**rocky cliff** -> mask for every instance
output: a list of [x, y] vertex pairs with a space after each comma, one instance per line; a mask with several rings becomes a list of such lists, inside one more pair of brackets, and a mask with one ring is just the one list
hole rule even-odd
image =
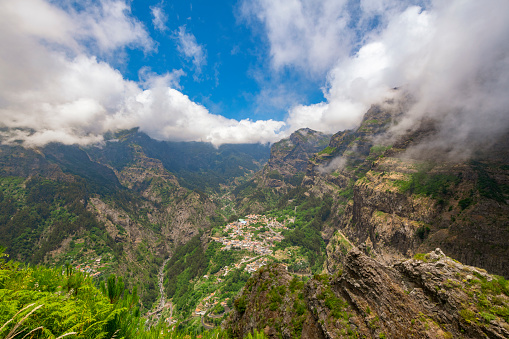
[[305, 175], [307, 168], [309, 159], [315, 154], [324, 150], [331, 136], [305, 127], [296, 131], [287, 138], [282, 139], [272, 145], [270, 157], [267, 164], [249, 180], [237, 186], [233, 191], [236, 198], [237, 209], [243, 213], [258, 213], [273, 208], [276, 204], [279, 198], [293, 188], [300, 186]]
[[276, 171], [285, 178], [289, 178], [300, 172], [306, 171], [308, 161], [311, 156], [323, 150], [327, 145], [331, 136], [308, 128], [304, 128], [298, 130], [291, 134], [289, 138], [283, 139], [273, 144], [271, 148], [271, 155], [267, 165], [268, 171]]
[[[509, 334], [509, 282], [500, 277], [487, 274], [484, 270], [462, 264], [446, 256], [439, 248], [419, 258], [423, 260], [412, 259], [398, 262], [390, 266], [385, 266], [358, 249], [354, 247], [344, 258], [342, 271], [333, 275], [316, 275], [306, 282], [301, 293], [306, 306], [300, 319], [294, 315], [298, 306], [290, 307], [292, 300], [298, 300], [298, 296], [287, 295], [286, 291], [291, 291], [292, 281], [297, 285], [298, 278], [292, 278], [281, 268], [273, 267], [254, 276], [235, 303], [242, 306], [237, 308], [230, 318], [228, 326], [236, 336], [241, 337], [253, 329], [263, 330], [271, 338], [290, 338], [294, 337], [311, 338], [454, 338], [462, 337], [475, 338], [507, 338]], [[277, 298], [268, 296], [275, 289], [275, 296], [282, 295], [276, 307], [270, 307]], [[271, 316], [278, 316], [272, 322], [265, 320]], [[301, 328], [293, 326], [287, 324], [300, 324]], [[279, 314], [273, 314], [268, 311], [273, 309]]]
[[345, 239], [357, 246], [364, 245], [381, 261], [391, 264], [398, 260], [439, 247], [448, 255], [467, 264], [482, 267], [494, 273], [509, 277], [509, 164], [507, 135], [479, 151], [465, 150], [465, 155], [451, 154], [441, 146], [434, 146], [438, 128], [432, 120], [424, 120], [405, 132], [394, 133], [405, 106], [391, 102], [371, 107], [357, 129], [339, 132], [331, 137], [328, 147], [310, 157], [302, 186], [308, 196], [333, 199], [330, 217], [322, 225], [322, 237], [328, 242], [326, 270], [332, 274], [338, 268], [342, 253], [339, 244]]
[[[500, 275], [509, 276], [509, 218], [508, 192], [509, 174], [506, 158], [500, 157], [496, 160], [478, 157], [465, 161], [458, 161], [423, 158], [416, 156], [410, 157], [406, 151], [411, 145], [416, 143], [415, 139], [404, 143], [397, 143], [374, 159], [366, 158], [364, 164], [369, 161], [369, 168], [352, 186], [352, 196], [342, 207], [334, 227], [356, 245], [362, 244], [371, 249], [378, 259], [387, 263], [438, 247], [442, 248], [447, 255], [472, 265], [482, 267]], [[332, 267], [342, 253], [336, 253], [334, 246], [338, 239], [332, 239], [329, 248], [328, 270], [333, 271]]]

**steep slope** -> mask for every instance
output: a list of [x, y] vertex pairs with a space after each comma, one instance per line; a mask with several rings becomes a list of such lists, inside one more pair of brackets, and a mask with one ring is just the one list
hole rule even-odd
[[249, 180], [244, 182], [236, 187], [233, 192], [236, 198], [236, 204], [240, 214], [257, 213], [274, 208], [281, 196], [293, 188], [300, 186], [306, 170], [308, 161], [315, 153], [324, 150], [331, 136], [308, 128], [304, 128], [296, 131], [287, 138], [281, 140], [273, 144], [270, 152], [270, 157], [266, 166]]
[[216, 215], [217, 204], [201, 192], [197, 192], [181, 187], [176, 177], [165, 169], [160, 160], [148, 158], [139, 146], [131, 145], [128, 152], [117, 154], [110, 152], [111, 159], [127, 159], [120, 171], [91, 160], [86, 151], [78, 147], [53, 144], [37, 149], [4, 146], [0, 155], [1, 170], [3, 175], [0, 179], [0, 205], [2, 217], [0, 221], [0, 245], [5, 246], [12, 258], [37, 264], [42, 262], [60, 264], [71, 262], [94, 275], [116, 272], [127, 278], [131, 288], [139, 284], [141, 299], [148, 308], [157, 296], [156, 280], [157, 272], [164, 258], [168, 256], [177, 244], [186, 242], [200, 230], [209, 226]]
[[149, 158], [158, 160], [166, 170], [176, 175], [181, 185], [191, 190], [198, 189], [203, 191], [218, 190], [221, 185], [231, 185], [238, 178], [259, 171], [268, 159], [270, 151], [268, 145], [254, 144], [225, 144], [215, 148], [212, 144], [204, 142], [179, 142], [157, 141], [136, 129], [118, 132], [107, 136], [108, 140], [102, 147], [90, 147], [86, 150], [94, 160], [120, 171], [134, 159], [133, 147], [137, 147]]
[[243, 338], [255, 330], [264, 331], [269, 338], [317, 338], [325, 338], [318, 324], [307, 307], [304, 297], [304, 283], [299, 277], [292, 277], [281, 265], [270, 265], [259, 270], [246, 284], [241, 295], [234, 301], [234, 311], [224, 325], [230, 330], [235, 338]]
[[[447, 255], [471, 265], [479, 266], [501, 275], [509, 276], [509, 221], [508, 190], [509, 174], [506, 157], [496, 159], [478, 156], [466, 161], [457, 161], [434, 159], [409, 154], [408, 149], [422, 142], [422, 138], [434, 134], [428, 125], [405, 137], [370, 162], [369, 171], [353, 185], [353, 195], [344, 207], [335, 225], [349, 240], [358, 245], [363, 244], [373, 250], [373, 255], [388, 263], [421, 252], [429, 251], [439, 245]], [[332, 239], [328, 249], [328, 270], [333, 272], [336, 258], [342, 255], [333, 248], [338, 239]], [[502, 140], [496, 147], [507, 148], [506, 140]]]
[[[509, 334], [509, 282], [500, 277], [488, 275], [485, 271], [461, 264], [445, 256], [439, 249], [422, 256], [423, 261], [413, 259], [399, 262], [392, 266], [384, 266], [355, 248], [346, 255], [342, 272], [334, 276], [316, 275], [305, 284], [301, 293], [307, 309], [301, 311], [302, 321], [294, 315], [298, 307], [287, 306], [300, 298], [290, 293], [300, 279], [291, 277], [279, 267], [272, 267], [252, 277], [235, 303], [237, 306], [227, 325], [238, 338], [255, 329], [262, 330], [271, 338], [291, 338], [295, 336], [305, 338], [398, 338], [456, 338], [460, 337], [479, 338], [506, 338]], [[266, 321], [273, 307], [278, 312], [277, 321]], [[281, 287], [274, 288], [274, 281]], [[277, 307], [271, 305], [278, 300]]]
[[282, 180], [274, 181], [278, 179], [277, 173], [283, 179], [290, 179], [290, 184], [292, 184], [291, 180], [301, 173], [305, 172], [309, 158], [314, 154], [324, 149], [331, 136], [308, 128], [304, 128], [298, 130], [291, 134], [289, 138], [283, 139], [273, 144], [271, 148], [271, 155], [264, 173], [266, 176], [265, 180], [267, 180], [265, 184], [270, 187], [277, 187], [283, 184]]
[[[464, 155], [450, 154], [447, 149], [435, 142], [438, 127], [432, 120], [424, 120], [402, 135], [392, 133], [405, 111], [405, 105], [397, 102], [387, 102], [370, 108], [357, 129], [339, 132], [332, 136], [327, 147], [309, 157], [306, 173], [301, 184], [294, 189], [281, 190], [284, 186], [290, 187], [285, 180], [270, 179], [264, 171], [256, 175], [244, 188], [237, 196], [242, 206], [259, 210], [277, 208], [281, 210], [300, 209], [299, 202], [312, 199], [330, 201], [330, 213], [325, 217], [311, 219], [327, 244], [326, 270], [332, 273], [339, 269], [339, 262], [342, 255], [340, 243], [346, 240], [357, 246], [364, 245], [380, 260], [390, 264], [397, 260], [440, 247], [448, 255], [467, 264], [483, 267], [495, 273], [509, 277], [509, 204], [509, 147], [507, 135], [488, 147], [484, 145], [479, 151], [466, 150]], [[299, 173], [294, 166], [279, 165], [288, 178]], [[277, 146], [273, 154], [282, 154]], [[271, 159], [268, 166], [278, 162]], [[280, 164], [286, 161], [282, 155], [281, 159]]]

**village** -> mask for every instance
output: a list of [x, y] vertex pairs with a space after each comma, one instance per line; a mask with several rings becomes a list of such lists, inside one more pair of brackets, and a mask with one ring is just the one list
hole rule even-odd
[[250, 214], [244, 219], [240, 219], [225, 226], [225, 232], [228, 235], [221, 237], [210, 237], [215, 241], [222, 243], [225, 247], [222, 250], [243, 249], [251, 251], [260, 255], [272, 255], [271, 248], [275, 242], [280, 242], [285, 238], [281, 235], [281, 231], [289, 229], [285, 225], [279, 222], [274, 218], [269, 218], [264, 215], [258, 215]]
[[97, 277], [101, 275], [102, 273], [100, 270], [105, 268], [108, 264], [103, 262], [101, 265], [102, 258], [100, 257], [96, 259], [91, 263], [79, 263], [74, 267], [81, 272], [86, 273], [93, 277]]
[[[289, 229], [285, 224], [294, 220], [286, 220], [285, 223], [278, 222], [275, 218], [271, 218], [264, 215], [251, 214], [242, 219], [227, 224], [224, 228], [222, 237], [211, 237], [211, 239], [224, 245], [221, 249], [222, 251], [237, 250], [245, 250], [253, 252], [257, 256], [245, 256], [238, 262], [232, 265], [223, 267], [214, 275], [216, 283], [221, 283], [226, 276], [233, 270], [242, 268], [250, 274], [257, 271], [263, 266], [268, 264], [273, 253], [272, 247], [278, 242], [283, 241], [282, 231]], [[220, 301], [221, 297], [219, 293], [214, 292], [201, 300], [194, 311], [192, 316], [200, 316], [202, 317], [219, 303], [223, 306], [225, 314], [230, 311], [227, 305], [227, 299]], [[202, 279], [210, 279], [210, 275], [204, 275]], [[214, 318], [219, 316], [209, 314], [210, 317]]]

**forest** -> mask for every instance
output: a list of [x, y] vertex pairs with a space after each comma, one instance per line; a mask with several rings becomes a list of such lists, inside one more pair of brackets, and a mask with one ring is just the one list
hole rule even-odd
[[[146, 320], [140, 313], [136, 288], [130, 291], [121, 277], [110, 275], [102, 284], [95, 281], [87, 274], [74, 269], [70, 266], [62, 267], [29, 266], [12, 260], [7, 261], [8, 255], [4, 248], [0, 248], [0, 318], [0, 336], [5, 339], [24, 338], [88, 338], [92, 339], [103, 338], [138, 338], [142, 339], [171, 338], [204, 338], [228, 338], [230, 334], [220, 329], [198, 333], [180, 332], [173, 327], [169, 328], [164, 321], [151, 328], [146, 327]], [[249, 338], [266, 338], [263, 334], [256, 332]]]

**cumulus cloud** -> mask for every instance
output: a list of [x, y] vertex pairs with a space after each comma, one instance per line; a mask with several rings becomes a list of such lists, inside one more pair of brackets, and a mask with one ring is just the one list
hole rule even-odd
[[[140, 70], [138, 82], [127, 80], [106, 61], [128, 48], [138, 48], [146, 52], [155, 51], [155, 44], [142, 23], [132, 16], [128, 2], [119, 0], [98, 0], [77, 9], [72, 1], [19, 0], [0, 2], [0, 44], [7, 47], [0, 49], [0, 124], [3, 141], [23, 140], [30, 145], [42, 145], [53, 140], [69, 144], [86, 144], [100, 141], [105, 131], [138, 126], [153, 137], [163, 140], [204, 140], [218, 145], [227, 142], [274, 142], [299, 128], [306, 127], [331, 133], [356, 126], [370, 105], [395, 96], [394, 87], [402, 87], [414, 100], [403, 120], [394, 129], [394, 133], [404, 132], [422, 118], [432, 118], [439, 121], [439, 136], [433, 140], [437, 147], [451, 147], [474, 144], [474, 140], [489, 140], [500, 135], [509, 125], [507, 89], [509, 85], [509, 22], [504, 15], [509, 12], [509, 2], [502, 0], [398, 1], [394, 0], [324, 1], [316, 3], [310, 0], [272, 1], [258, 0], [242, 6], [245, 15], [263, 23], [270, 49], [271, 64], [276, 73], [290, 67], [324, 77], [324, 102], [311, 105], [294, 105], [284, 121], [233, 120], [213, 114], [181, 92], [179, 80], [185, 74], [181, 69], [155, 75], [147, 68]], [[193, 63], [197, 74], [206, 63], [206, 49], [182, 26], [175, 34], [179, 52]]]
[[252, 121], [248, 119], [239, 121], [212, 114], [203, 106], [193, 102], [185, 95], [179, 91], [167, 86], [167, 79], [159, 77], [151, 80], [151, 88], [136, 95], [136, 120], [141, 129], [158, 140], [207, 141], [217, 146], [223, 143], [241, 143], [272, 142], [280, 138], [280, 130], [284, 126], [283, 122], [270, 120], [264, 121]]
[[206, 52], [203, 46], [197, 43], [196, 37], [191, 33], [186, 32], [186, 26], [179, 26], [179, 30], [176, 32], [177, 46], [178, 50], [186, 59], [191, 60], [195, 68], [197, 74], [200, 74], [203, 66], [206, 65]]
[[[150, 68], [142, 68], [139, 73], [140, 82], [126, 80], [120, 72], [94, 54], [109, 54], [135, 45], [143, 49], [152, 49], [152, 43], [142, 24], [130, 16], [130, 10], [125, 2], [104, 0], [79, 12], [71, 7], [59, 6], [40, 0], [21, 0], [0, 3], [0, 44], [10, 47], [0, 49], [0, 123], [2, 140], [7, 143], [22, 140], [29, 146], [38, 146], [53, 142], [82, 145], [99, 142], [106, 131], [137, 127], [154, 137], [163, 140], [198, 140], [209, 141], [217, 145], [227, 142], [271, 142], [277, 140], [283, 123], [270, 120], [266, 121], [234, 120], [212, 114], [204, 107], [193, 102], [185, 95], [180, 92], [179, 80], [185, 73], [181, 70], [176, 70], [160, 75], [151, 72]], [[182, 40], [195, 42], [182, 45], [186, 54], [196, 58], [197, 65], [203, 65], [203, 53], [192, 36], [182, 31]], [[112, 35], [104, 34], [111, 29]]]
[[150, 7], [151, 13], [153, 17], [152, 22], [155, 28], [160, 31], [163, 32], [169, 29], [166, 25], [168, 18], [162, 7], [162, 3], [158, 5]]

